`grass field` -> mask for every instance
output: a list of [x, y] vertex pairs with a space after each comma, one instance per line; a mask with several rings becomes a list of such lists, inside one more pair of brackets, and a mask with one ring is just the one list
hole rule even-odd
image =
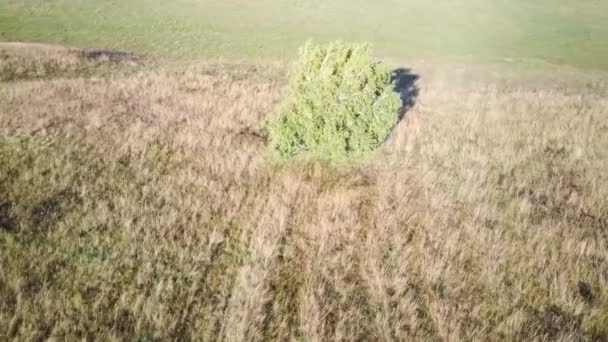
[[297, 47], [305, 40], [312, 37], [320, 41], [339, 39], [371, 42], [380, 56], [404, 60], [425, 58], [447, 60], [482, 62], [512, 61], [522, 63], [541, 61], [608, 70], [608, 3], [603, 1], [539, 0], [468, 0], [464, 1], [382, 0], [338, 0], [330, 1], [272, 0], [253, 1], [243, 0], [177, 0], [158, 3], [145, 0], [112, 1], [60, 0], [3, 0], [0, 4], [0, 40], [28, 40], [110, 48], [177, 56], [237, 59], [287, 59], [293, 57]]
[[[606, 41], [608, 6], [599, 1], [437, 1], [426, 5], [421, 1], [258, 1], [176, 1], [159, 4], [148, 1], [5, 1], [0, 2], [0, 32], [6, 41], [37, 41], [134, 52], [130, 53], [31, 43], [0, 43], [0, 340], [188, 340], [403, 341], [473, 340], [608, 341], [608, 72]], [[312, 36], [322, 41], [337, 38], [371, 41], [379, 55], [405, 71], [412, 85], [411, 106], [386, 143], [369, 157], [348, 164], [330, 165], [312, 160], [280, 165], [269, 161], [264, 123], [286, 95], [286, 63], [302, 40]]]

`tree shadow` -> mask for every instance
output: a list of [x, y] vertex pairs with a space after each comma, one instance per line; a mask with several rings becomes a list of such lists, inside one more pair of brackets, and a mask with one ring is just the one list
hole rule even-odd
[[417, 75], [412, 73], [411, 69], [399, 68], [392, 72], [391, 80], [394, 85], [394, 91], [399, 94], [402, 102], [402, 106], [399, 111], [398, 116], [399, 122], [405, 118], [406, 114], [415, 104], [420, 90], [416, 83], [420, 77]]

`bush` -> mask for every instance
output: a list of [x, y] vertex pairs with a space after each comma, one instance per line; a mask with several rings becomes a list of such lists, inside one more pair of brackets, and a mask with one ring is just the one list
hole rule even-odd
[[391, 82], [391, 69], [386, 65], [372, 61], [368, 45], [349, 45], [339, 42], [333, 43], [325, 47], [317, 46], [309, 42], [300, 49], [299, 58], [294, 70], [290, 84], [290, 97], [280, 112], [270, 120], [268, 127], [270, 138], [270, 147], [274, 156], [284, 159], [303, 154], [310, 155], [323, 159], [344, 159], [361, 156], [377, 147], [385, 140], [398, 119], [397, 113], [401, 105], [400, 97], [394, 90], [394, 86]]

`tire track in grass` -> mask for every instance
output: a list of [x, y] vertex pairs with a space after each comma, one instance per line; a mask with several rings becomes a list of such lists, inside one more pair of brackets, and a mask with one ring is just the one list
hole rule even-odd
[[268, 340], [287, 340], [292, 339], [298, 324], [299, 290], [303, 282], [303, 273], [298, 271], [302, 266], [304, 257], [304, 253], [298, 243], [304, 233], [297, 228], [302, 226], [294, 215], [292, 209], [289, 222], [284, 233], [279, 240], [279, 245], [277, 255], [273, 263], [275, 265], [269, 281], [268, 286], [272, 294], [272, 298], [266, 303], [265, 308], [266, 314], [262, 329], [264, 338]]
[[[238, 253], [239, 258], [238, 263], [233, 263], [233, 267], [228, 274], [228, 285], [223, 293], [220, 294], [221, 298], [217, 299], [213, 307], [218, 310], [211, 310], [216, 313], [205, 335], [207, 340], [220, 340], [225, 331], [226, 327], [225, 318], [237, 284], [239, 271], [248, 259], [253, 227], [247, 225], [243, 222], [257, 222], [267, 206], [269, 202], [263, 202], [262, 208], [252, 213], [245, 209], [250, 208], [254, 208], [259, 201], [257, 197], [259, 195], [258, 191], [252, 190], [245, 186], [246, 191], [244, 196], [236, 205], [236, 212], [231, 221], [244, 227], [239, 232], [240, 236], [237, 240], [239, 244]], [[267, 188], [270, 178], [263, 178], [253, 177], [253, 182], [263, 188]]]
[[[192, 328], [192, 324], [196, 321], [196, 316], [195, 309], [200, 305], [205, 305], [204, 300], [211, 297], [213, 290], [209, 286], [213, 277], [219, 266], [223, 268], [226, 264], [223, 260], [230, 253], [231, 231], [230, 226], [226, 226], [221, 233], [212, 233], [209, 242], [209, 259], [207, 264], [199, 281], [203, 283], [196, 284], [192, 287], [193, 291], [189, 298], [187, 306], [182, 312], [181, 316], [171, 334], [172, 338], [180, 340], [187, 340]], [[230, 268], [225, 267], [226, 271]]]
[[[204, 340], [217, 340], [220, 332], [227, 305], [232, 295], [238, 272], [246, 257], [251, 233], [251, 229], [241, 224], [244, 218], [251, 219], [246, 215], [227, 215], [227, 211], [233, 210], [235, 206], [239, 212], [241, 208], [246, 208], [256, 201], [255, 191], [247, 191], [244, 195], [236, 200], [228, 200], [219, 197], [218, 201], [228, 201], [228, 205], [222, 206], [215, 209], [214, 217], [229, 217], [228, 222], [222, 222], [223, 228], [214, 231], [209, 238], [209, 259], [198, 284], [193, 287], [188, 306], [184, 311], [173, 335], [175, 339], [187, 339], [189, 334], [197, 335], [196, 330], [200, 335], [205, 336]], [[231, 187], [239, 188], [239, 183], [231, 182], [225, 189], [225, 195], [229, 192]], [[258, 181], [255, 177], [250, 181]]]
[[[291, 253], [286, 246], [294, 233], [294, 203], [300, 200], [300, 183], [295, 179], [271, 172], [262, 183], [257, 194], [253, 196], [254, 202], [247, 218], [249, 227], [247, 231], [251, 233], [247, 246], [247, 259], [238, 269], [233, 289], [222, 313], [224, 318], [213, 339], [244, 340], [259, 340], [279, 338], [286, 338], [286, 329], [277, 334], [273, 334], [278, 318], [286, 317], [282, 314], [285, 306], [276, 304], [284, 302], [276, 296], [287, 296], [290, 300], [296, 298], [295, 293], [290, 287], [286, 289], [282, 280], [289, 273], [284, 265], [292, 257], [286, 257]], [[295, 325], [294, 319], [288, 319], [289, 323], [281, 328]], [[292, 308], [297, 307], [292, 300], [285, 307]], [[288, 294], [282, 293], [285, 289]]]

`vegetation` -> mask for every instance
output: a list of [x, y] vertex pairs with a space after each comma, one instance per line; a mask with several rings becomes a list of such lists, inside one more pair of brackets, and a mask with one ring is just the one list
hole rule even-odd
[[289, 100], [280, 113], [269, 122], [270, 146], [274, 154], [281, 158], [288, 158], [302, 152], [326, 159], [340, 159], [359, 156], [376, 148], [384, 141], [397, 121], [401, 100], [391, 79], [391, 70], [389, 66], [372, 61], [368, 45], [347, 45], [341, 42], [333, 43], [326, 47], [316, 46], [310, 40], [300, 51], [300, 56], [290, 86]]
[[88, 49], [84, 50], [64, 48], [50, 45], [34, 45], [26, 43], [3, 43], [0, 52], [0, 82], [59, 77], [78, 77], [109, 74], [120, 72], [137, 70], [142, 64], [141, 58], [135, 55], [113, 51], [97, 49]]
[[[260, 133], [266, 117], [288, 93], [283, 78], [261, 66], [198, 63], [180, 67], [172, 66], [83, 77], [53, 73], [2, 83], [0, 100], [0, 340], [72, 339], [127, 340], [503, 340], [604, 340], [608, 338], [608, 152], [608, 78], [602, 74], [579, 73], [565, 80], [560, 69], [526, 82], [457, 66], [415, 65], [420, 77], [417, 101], [374, 156], [331, 169], [318, 162], [275, 164], [263, 157], [267, 145]], [[28, 52], [40, 51], [46, 47], [29, 46]]]
[[608, 70], [608, 1], [541, 0], [463, 0], [459, 1], [441, 0], [434, 1], [420, 0], [334, 0], [330, 1], [276, 0], [253, 1], [249, 0], [177, 0], [158, 2], [152, 6], [149, 0], [98, 1], [76, 0], [1, 0], [0, 5], [0, 40], [32, 41], [69, 44], [85, 47], [100, 47], [170, 56], [216, 58], [235, 60], [291, 60], [299, 45], [310, 37], [321, 43], [337, 40], [372, 42], [376, 52], [384, 58], [391, 58], [401, 65], [409, 65], [411, 60], [521, 64], [542, 64], [546, 62]]
[[[82, 48], [28, 43], [0, 43], [0, 340], [204, 340], [294, 340], [298, 341], [365, 340], [608, 341], [608, 1], [529, 0], [399, 0], [263, 0], [176, 0], [172, 1], [2, 0], [0, 4], [0, 40], [70, 44]], [[338, 39], [373, 42], [376, 57], [360, 46], [307, 47], [290, 85], [286, 81], [284, 64], [307, 38], [323, 43]], [[317, 156], [349, 158], [349, 162], [330, 166], [315, 157], [296, 163], [275, 163], [267, 158], [268, 144], [281, 159], [313, 150]], [[405, 119], [395, 123], [394, 110], [399, 101], [388, 82], [390, 68], [370, 62], [376, 58], [395, 63]], [[351, 70], [367, 75], [369, 88]], [[376, 148], [365, 158], [350, 158]], [[323, 53], [329, 62], [318, 64]]]

